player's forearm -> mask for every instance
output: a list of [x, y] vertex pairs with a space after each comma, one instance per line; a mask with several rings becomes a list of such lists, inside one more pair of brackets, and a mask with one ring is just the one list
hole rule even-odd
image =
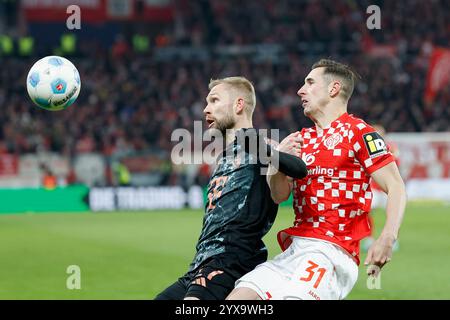
[[400, 180], [390, 185], [387, 194], [388, 198], [386, 210], [386, 221], [380, 237], [387, 237], [396, 240], [398, 237], [399, 230], [402, 222], [406, 205], [406, 194], [404, 182]]
[[274, 202], [278, 204], [288, 199], [290, 195], [291, 191], [291, 184], [288, 177], [284, 173], [280, 172], [273, 166], [269, 164], [269, 168], [267, 176], [267, 181], [271, 191], [271, 196]]

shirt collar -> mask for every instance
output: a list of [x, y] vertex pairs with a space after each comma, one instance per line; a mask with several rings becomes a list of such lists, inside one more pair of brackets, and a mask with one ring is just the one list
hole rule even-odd
[[[335, 128], [339, 123], [346, 123], [349, 118], [351, 115], [346, 112], [333, 121], [326, 127], [321, 130], [326, 131], [331, 128]], [[315, 127], [311, 127], [309, 131], [312, 132], [317, 132], [317, 126], [313, 126]]]

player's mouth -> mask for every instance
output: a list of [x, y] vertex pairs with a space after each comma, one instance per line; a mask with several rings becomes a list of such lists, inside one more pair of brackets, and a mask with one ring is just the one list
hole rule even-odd
[[302, 101], [302, 107], [305, 108], [306, 108], [308, 101], [309, 100], [304, 99], [300, 100]]
[[214, 125], [215, 121], [213, 119], [207, 118], [206, 117], [206, 121], [208, 125], [208, 128], [210, 128]]

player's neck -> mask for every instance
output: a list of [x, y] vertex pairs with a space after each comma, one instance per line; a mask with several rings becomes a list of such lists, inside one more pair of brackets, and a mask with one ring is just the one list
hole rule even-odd
[[315, 124], [317, 128], [323, 129], [328, 128], [331, 124], [333, 122], [345, 113], [347, 112], [347, 107], [348, 106], [340, 104], [342, 105], [338, 105], [332, 106], [333, 105], [328, 105], [322, 110], [321, 110], [311, 118]]
[[227, 145], [233, 142], [235, 138], [236, 134], [236, 133], [239, 129], [248, 128], [253, 128], [253, 125], [251, 120], [243, 120], [239, 122], [231, 129], [227, 130], [226, 135], [226, 143]]

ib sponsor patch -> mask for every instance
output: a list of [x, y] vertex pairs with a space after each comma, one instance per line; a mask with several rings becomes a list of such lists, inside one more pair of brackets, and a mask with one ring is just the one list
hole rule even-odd
[[386, 154], [388, 152], [386, 144], [380, 134], [376, 132], [372, 132], [363, 135], [364, 142], [367, 149], [370, 157], [373, 158]]

